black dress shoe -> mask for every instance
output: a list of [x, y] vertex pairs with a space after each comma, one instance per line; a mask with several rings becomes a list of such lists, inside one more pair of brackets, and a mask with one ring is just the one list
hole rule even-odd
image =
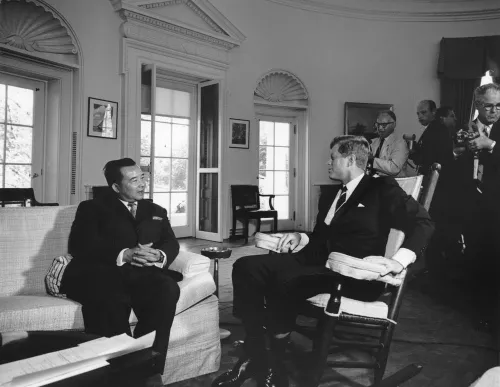
[[283, 367], [269, 367], [261, 380], [258, 381], [257, 386], [260, 387], [289, 387], [289, 381], [288, 376], [286, 372]]
[[244, 381], [250, 378], [255, 377], [260, 373], [263, 374], [262, 369], [257, 363], [256, 361], [247, 358], [243, 360], [239, 360], [234, 367], [230, 370], [223, 373], [216, 378], [212, 383], [211, 387], [238, 387], [242, 385]]

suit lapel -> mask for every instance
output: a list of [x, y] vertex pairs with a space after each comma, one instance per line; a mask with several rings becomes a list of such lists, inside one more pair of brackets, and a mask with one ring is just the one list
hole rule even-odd
[[354, 205], [358, 203], [360, 197], [364, 194], [367, 189], [372, 178], [366, 175], [361, 179], [361, 180], [357, 187], [344, 204], [335, 214], [333, 220], [340, 218], [344, 214]]

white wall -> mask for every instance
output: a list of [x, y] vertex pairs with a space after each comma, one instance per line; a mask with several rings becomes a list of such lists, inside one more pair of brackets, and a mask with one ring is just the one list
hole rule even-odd
[[82, 123], [83, 127], [81, 140], [83, 143], [81, 159], [82, 163], [82, 193], [84, 184], [106, 184], [102, 172], [102, 168], [107, 161], [121, 157], [121, 151], [122, 121], [118, 120], [119, 131], [117, 140], [96, 138], [87, 136], [87, 125], [88, 97], [93, 97], [101, 99], [119, 102], [119, 112], [123, 107], [121, 100], [121, 78], [119, 72], [120, 31], [121, 19], [114, 11], [110, 2], [106, 0], [47, 0], [46, 2], [51, 5], [60, 12], [73, 29], [77, 36], [81, 45], [83, 58]]
[[[294, 73], [304, 82], [310, 94], [310, 171], [312, 183], [327, 181], [325, 163], [328, 157], [328, 144], [334, 136], [343, 133], [344, 102], [393, 103], [398, 117], [398, 130], [402, 133], [414, 133], [418, 128], [415, 111], [417, 101], [428, 98], [439, 101], [439, 83], [436, 74], [439, 42], [442, 37], [474, 36], [500, 34], [500, 23], [496, 20], [473, 22], [423, 23], [404, 23], [358, 20], [299, 10], [263, 0], [210, 0], [247, 37], [241, 46], [232, 51], [227, 83], [227, 116], [251, 120], [250, 150], [225, 149], [224, 183], [226, 192], [230, 183], [256, 183], [258, 163], [258, 134], [253, 105], [253, 91], [258, 77], [272, 68], [284, 68]], [[64, 15], [75, 31], [82, 45], [84, 61], [84, 125], [87, 125], [87, 98], [91, 96], [120, 102], [122, 108], [119, 68], [120, 20], [107, 0], [46, 0]], [[82, 161], [84, 165], [82, 183], [103, 183], [101, 168], [108, 159], [121, 157], [121, 139], [122, 133], [120, 128], [117, 141], [84, 137]], [[316, 202], [316, 189], [311, 189], [312, 199], [307, 205], [313, 207]], [[232, 214], [226, 209], [226, 237]]]

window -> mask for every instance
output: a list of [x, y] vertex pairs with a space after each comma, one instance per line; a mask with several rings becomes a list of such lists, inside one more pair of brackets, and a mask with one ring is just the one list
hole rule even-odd
[[[261, 194], [276, 194], [274, 202], [275, 208], [278, 212], [278, 219], [291, 219], [290, 201], [290, 169], [292, 164], [290, 160], [291, 152], [291, 124], [287, 122], [268, 121], [260, 120], [259, 125], [259, 190]], [[261, 207], [268, 208], [268, 198], [261, 198]]]
[[190, 114], [191, 95], [187, 92], [159, 87], [156, 87], [156, 112], [153, 126], [151, 114], [141, 114], [141, 166], [149, 166], [152, 171], [152, 176], [145, 196], [153, 199], [159, 205], [167, 209], [172, 227], [184, 226], [188, 224], [187, 212], [188, 200], [188, 175], [189, 139], [191, 119]]

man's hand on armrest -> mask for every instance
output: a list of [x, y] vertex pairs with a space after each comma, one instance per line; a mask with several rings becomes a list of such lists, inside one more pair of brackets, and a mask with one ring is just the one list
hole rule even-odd
[[397, 261], [393, 259], [386, 258], [381, 256], [369, 256], [364, 258], [365, 261], [372, 263], [379, 264], [384, 266], [386, 270], [384, 273], [381, 273], [382, 277], [388, 274], [398, 274], [404, 270], [404, 268], [402, 264]]
[[[282, 234], [279, 241], [278, 242], [277, 247], [277, 251], [282, 252], [291, 252], [300, 244], [301, 240], [301, 235], [302, 234], [294, 232], [296, 233], [290, 233]], [[279, 236], [279, 234], [278, 234], [274, 234], [272, 235]]]

